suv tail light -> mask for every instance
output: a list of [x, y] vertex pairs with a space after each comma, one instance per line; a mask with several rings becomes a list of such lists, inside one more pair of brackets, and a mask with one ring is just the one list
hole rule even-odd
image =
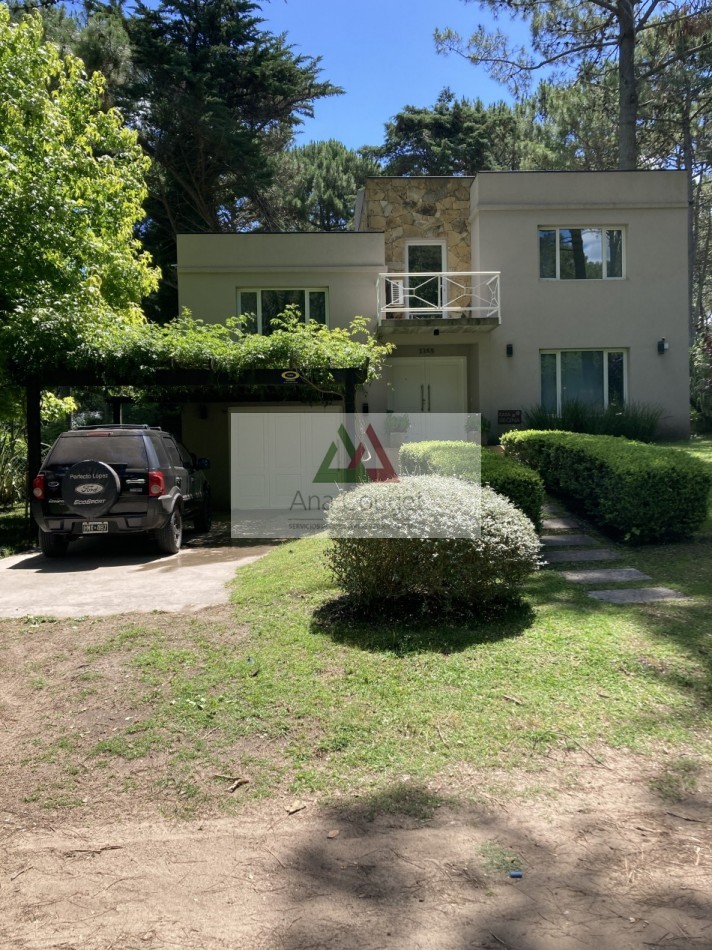
[[148, 488], [149, 496], [153, 497], [157, 497], [165, 493], [165, 481], [163, 473], [156, 471], [149, 471], [148, 476]]
[[45, 474], [38, 474], [33, 480], [33, 486], [32, 493], [34, 498], [38, 500], [45, 500]]

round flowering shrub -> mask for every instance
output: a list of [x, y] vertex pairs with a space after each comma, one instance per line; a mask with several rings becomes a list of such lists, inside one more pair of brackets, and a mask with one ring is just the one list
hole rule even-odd
[[327, 514], [327, 528], [330, 538], [326, 557], [338, 585], [355, 600], [367, 602], [417, 596], [455, 602], [486, 603], [516, 597], [523, 580], [539, 566], [540, 543], [532, 522], [508, 500], [489, 489], [455, 478], [439, 476], [411, 476], [392, 482], [365, 484], [335, 498]]

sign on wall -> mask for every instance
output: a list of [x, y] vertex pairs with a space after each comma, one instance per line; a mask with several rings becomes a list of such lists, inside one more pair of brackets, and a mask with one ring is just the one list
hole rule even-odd
[[522, 422], [522, 410], [510, 410], [498, 410], [498, 424], [503, 425], [520, 425]]

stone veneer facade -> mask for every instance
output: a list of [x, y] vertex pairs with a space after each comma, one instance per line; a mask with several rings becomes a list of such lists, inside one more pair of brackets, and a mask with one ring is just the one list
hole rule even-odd
[[467, 272], [471, 270], [470, 211], [470, 194], [473, 178], [437, 177], [403, 178], [375, 177], [367, 179], [359, 230], [384, 232], [386, 265], [389, 272], [401, 272], [406, 270], [405, 257], [405, 244], [408, 239], [447, 239], [447, 270], [451, 272]]

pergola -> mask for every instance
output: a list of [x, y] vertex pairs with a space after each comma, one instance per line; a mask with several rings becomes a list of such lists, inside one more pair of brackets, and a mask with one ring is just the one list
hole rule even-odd
[[[245, 387], [272, 387], [297, 386], [307, 380], [300, 372], [291, 368], [277, 369], [253, 369], [236, 376], [209, 369], [157, 369], [147, 367], [142, 371], [108, 373], [105, 369], [87, 370], [62, 369], [43, 373], [42, 378], [25, 378], [27, 425], [28, 492], [31, 493], [33, 478], [40, 469], [42, 458], [40, 399], [42, 390], [63, 387], [101, 388], [128, 386], [157, 387], [181, 391], [195, 389], [198, 402], [244, 401]], [[344, 410], [347, 415], [356, 412], [356, 387], [366, 381], [365, 369], [329, 367], [328, 372], [332, 383], [343, 391]], [[118, 421], [120, 400], [114, 400], [114, 420]]]

